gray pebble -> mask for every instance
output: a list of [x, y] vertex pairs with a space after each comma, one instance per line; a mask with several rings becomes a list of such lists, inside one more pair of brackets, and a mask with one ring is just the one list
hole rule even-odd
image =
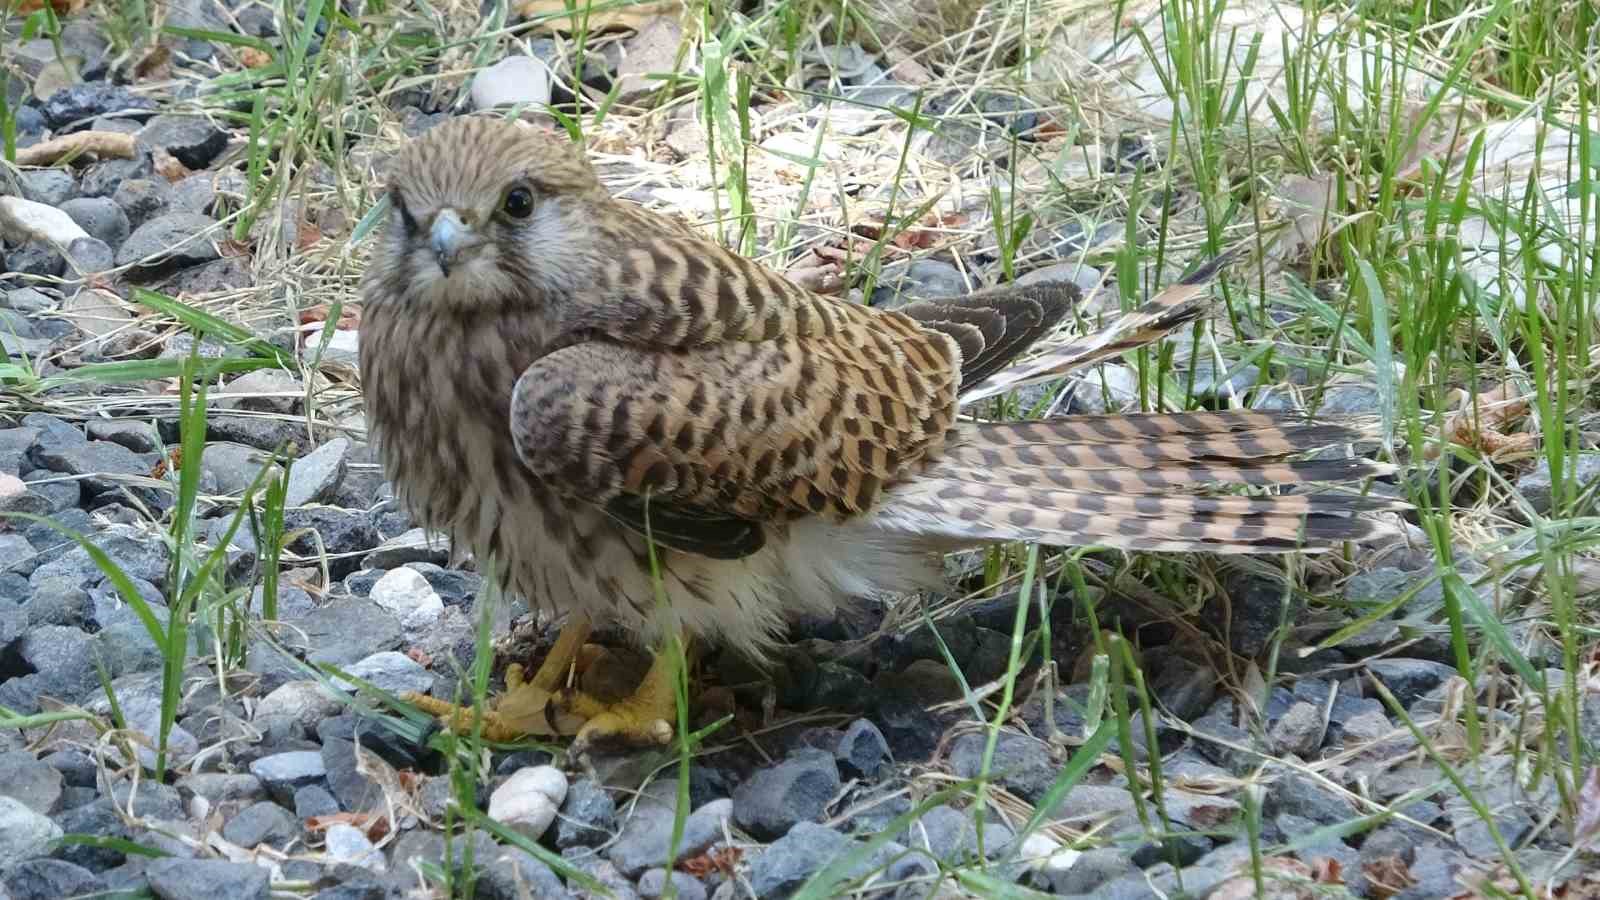
[[796, 823], [815, 821], [839, 790], [841, 783], [837, 766], [831, 754], [807, 749], [778, 764], [756, 771], [733, 794], [734, 817], [740, 827], [759, 839], [772, 840], [784, 836]]
[[46, 858], [39, 858], [26, 861], [12, 868], [5, 878], [0, 892], [9, 893], [9, 900], [59, 900], [63, 898], [91, 896], [100, 893], [104, 887], [99, 877], [85, 868], [63, 860]]
[[56, 168], [24, 170], [19, 177], [21, 192], [24, 199], [58, 208], [71, 199], [76, 192], [77, 186], [70, 172]]
[[268, 900], [270, 893], [270, 873], [266, 868], [248, 863], [234, 863], [221, 860], [164, 858], [149, 861], [146, 868], [151, 888], [161, 900], [214, 900], [224, 897], [234, 900]]
[[86, 197], [66, 201], [59, 208], [91, 236], [114, 248], [127, 238], [131, 231], [129, 218], [118, 204], [104, 197]]
[[[656, 868], [646, 871], [640, 878], [638, 884], [638, 895], [646, 900], [654, 900], [664, 896], [669, 873], [665, 869]], [[684, 872], [674, 871], [670, 874], [677, 896], [681, 900], [705, 900], [707, 893], [705, 886], [701, 881]]]
[[152, 118], [140, 132], [141, 139], [152, 146], [164, 149], [190, 170], [205, 170], [227, 146], [228, 134], [203, 117], [165, 114]]
[[115, 255], [112, 245], [98, 238], [90, 236], [75, 239], [68, 245], [67, 254], [73, 267], [78, 271], [86, 275], [105, 272], [115, 268]]
[[218, 259], [220, 255], [216, 243], [221, 234], [202, 234], [217, 224], [209, 216], [181, 212], [161, 215], [137, 227], [117, 252], [118, 266], [135, 264], [146, 274], [193, 266]]
[[284, 849], [288, 843], [300, 836], [300, 824], [293, 814], [276, 803], [264, 800], [246, 807], [231, 818], [223, 828], [222, 834], [225, 839], [249, 850], [263, 844], [278, 849]]

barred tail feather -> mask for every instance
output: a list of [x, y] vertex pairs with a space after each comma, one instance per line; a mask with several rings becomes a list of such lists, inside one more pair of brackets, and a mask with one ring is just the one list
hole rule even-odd
[[1250, 496], [1194, 492], [1195, 487], [1228, 484], [1280, 485], [1353, 480], [1389, 474], [1393, 467], [1366, 459], [1293, 460], [1288, 457], [1330, 445], [1366, 438], [1362, 428], [1309, 422], [1297, 416], [1244, 411], [1074, 418], [1045, 422], [961, 426], [947, 451], [913, 480], [889, 490], [872, 523], [881, 530], [918, 535], [943, 549], [1014, 540], [1073, 546], [1096, 545], [1136, 550], [1260, 553], [1319, 549], [1338, 541], [1370, 539], [1393, 531], [1389, 522], [1361, 514], [1405, 510], [1404, 502], [1345, 493], [1305, 493]]
[[967, 405], [1028, 385], [1057, 379], [1078, 370], [1153, 342], [1199, 316], [1203, 311], [1207, 287], [1219, 272], [1243, 251], [1239, 246], [1217, 256], [1137, 309], [1124, 314], [1103, 329], [1051, 349], [1037, 358], [985, 377], [983, 381], [963, 380], [960, 403]]

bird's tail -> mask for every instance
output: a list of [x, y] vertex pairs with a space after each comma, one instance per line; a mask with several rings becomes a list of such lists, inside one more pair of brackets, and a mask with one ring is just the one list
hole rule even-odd
[[1141, 306], [1120, 316], [1105, 328], [1049, 349], [1034, 359], [994, 372], [987, 372], [981, 381], [969, 378], [963, 381], [960, 403], [966, 405], [1028, 385], [1060, 378], [1075, 370], [1091, 365], [1152, 342], [1199, 316], [1205, 309], [1206, 288], [1219, 272], [1243, 251], [1241, 245], [1218, 255]]
[[1075, 417], [1041, 422], [961, 425], [946, 450], [917, 477], [887, 490], [873, 524], [886, 531], [919, 537], [943, 550], [1006, 540], [1143, 550], [1255, 553], [1309, 550], [1338, 541], [1370, 539], [1393, 531], [1391, 524], [1363, 513], [1406, 509], [1403, 502], [1348, 493], [1303, 493], [1250, 496], [1220, 494], [1206, 489], [1227, 484], [1288, 486], [1314, 482], [1347, 482], [1389, 474], [1394, 467], [1362, 458], [1292, 459], [1306, 452], [1370, 437], [1359, 427], [1316, 423], [1294, 414], [1232, 411]]

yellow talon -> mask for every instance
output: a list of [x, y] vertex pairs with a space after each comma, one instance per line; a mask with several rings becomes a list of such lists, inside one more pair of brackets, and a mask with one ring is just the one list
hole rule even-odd
[[[589, 618], [578, 613], [564, 627], [549, 655], [532, 679], [525, 679], [522, 665], [512, 664], [506, 668], [506, 690], [493, 700], [483, 714], [483, 735], [491, 740], [511, 742], [527, 736], [555, 736], [576, 735], [572, 748], [576, 754], [598, 746], [661, 746], [670, 743], [674, 735], [677, 710], [671, 657], [657, 653], [639, 686], [629, 696], [614, 702], [602, 701], [586, 693], [566, 687], [570, 672], [593, 658], [597, 648], [585, 644], [592, 628]], [[459, 733], [471, 729], [472, 709], [423, 695], [408, 692], [403, 698], [440, 719], [444, 725]]]

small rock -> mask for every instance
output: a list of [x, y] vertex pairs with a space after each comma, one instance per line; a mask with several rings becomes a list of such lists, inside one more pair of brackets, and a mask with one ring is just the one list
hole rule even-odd
[[585, 778], [572, 783], [568, 791], [555, 824], [556, 829], [554, 842], [557, 849], [564, 850], [573, 847], [595, 847], [610, 839], [616, 825], [616, 806], [609, 793], [593, 780]]
[[[1051, 758], [1048, 750], [1042, 741], [1019, 734], [1006, 732], [999, 735], [989, 770], [1006, 789], [1031, 802], [1041, 799], [1059, 773], [1059, 767]], [[950, 753], [950, 764], [953, 772], [959, 777], [966, 779], [978, 777], [982, 772], [983, 757], [988, 741], [987, 733], [974, 733], [961, 736], [953, 743]]]
[[412, 528], [386, 541], [366, 556], [362, 561], [363, 568], [374, 569], [395, 569], [410, 563], [423, 562], [442, 566], [449, 562], [450, 544], [448, 538], [442, 534], [428, 532], [421, 528]]
[[880, 286], [873, 291], [872, 305], [876, 307], [893, 308], [920, 299], [962, 296], [971, 292], [964, 277], [954, 266], [937, 260], [919, 259], [908, 263], [899, 280], [893, 283]]
[[328, 828], [324, 836], [325, 844], [324, 853], [333, 861], [357, 866], [379, 873], [387, 871], [387, 864], [382, 851], [378, 850], [360, 829], [344, 823], [336, 823]]
[[287, 506], [296, 507], [316, 502], [324, 502], [337, 491], [346, 474], [351, 445], [347, 438], [335, 438], [295, 462], [291, 468], [285, 501]]
[[536, 110], [548, 105], [551, 94], [551, 72], [543, 61], [533, 56], [515, 55], [503, 59], [474, 76], [470, 93], [474, 110], [483, 110], [501, 106], [519, 105]]
[[[540, 900], [569, 900], [573, 896], [555, 873], [543, 862], [518, 847], [497, 848], [490, 856], [477, 857], [487, 864], [480, 868], [475, 888], [477, 897], [487, 900], [523, 900], [530, 897]], [[614, 893], [618, 900], [623, 900], [622, 896]]]
[[278, 849], [283, 849], [291, 841], [300, 836], [300, 824], [293, 814], [278, 804], [270, 801], [261, 801], [246, 807], [230, 819], [223, 829], [222, 834], [225, 839], [249, 850], [263, 844]]
[[814, 822], [838, 792], [841, 783], [837, 766], [831, 755], [813, 751], [799, 753], [784, 762], [756, 771], [733, 794], [734, 817], [741, 828], [761, 840], [772, 840], [782, 837], [798, 822]]
[[326, 776], [327, 770], [322, 753], [314, 750], [299, 750], [273, 754], [256, 760], [249, 767], [251, 773], [261, 780], [273, 797], [282, 802], [292, 802], [295, 790], [301, 787], [318, 781]]
[[99, 197], [95, 198], [79, 198], [67, 201], [59, 207], [91, 236], [114, 248], [127, 238], [131, 231], [129, 219], [120, 207], [110, 199]]
[[1218, 680], [1212, 669], [1181, 656], [1168, 655], [1162, 664], [1152, 686], [1156, 699], [1181, 721], [1190, 722], [1202, 715], [1215, 699]]
[[[396, 651], [381, 651], [344, 668], [345, 673], [370, 683], [379, 689], [395, 694], [411, 691], [425, 695], [433, 686], [434, 676], [412, 658]], [[347, 689], [353, 693], [357, 689], [352, 682]]]
[[15, 863], [48, 853], [50, 843], [64, 834], [61, 827], [20, 801], [8, 796], [0, 796], [0, 874]]
[[328, 603], [302, 618], [296, 625], [305, 635], [312, 650], [308, 655], [308, 661], [325, 662], [344, 667], [379, 651], [397, 648], [401, 643], [403, 635], [399, 622], [386, 610], [369, 601], [351, 598]]
[[136, 179], [149, 179], [156, 173], [152, 148], [141, 143], [136, 143], [134, 157], [125, 159], [119, 158], [104, 159], [85, 168], [80, 180], [79, 195], [92, 197], [111, 197], [124, 182]]
[[1277, 632], [1280, 619], [1285, 613], [1283, 607], [1288, 604], [1287, 621], [1292, 623], [1303, 602], [1294, 591], [1287, 591], [1281, 580], [1235, 574], [1224, 579], [1225, 596], [1213, 596], [1205, 606], [1205, 618], [1217, 625], [1235, 652], [1242, 656], [1253, 658], [1264, 652]]
[[111, 245], [95, 237], [81, 237], [73, 240], [68, 246], [66, 257], [69, 267], [77, 273], [88, 275], [106, 272], [115, 267], [114, 251]]
[[1065, 896], [1092, 895], [1103, 886], [1122, 878], [1137, 873], [1138, 869], [1129, 858], [1129, 854], [1119, 849], [1107, 848], [1097, 848], [1083, 852], [1071, 866], [1062, 871], [1052, 873], [1051, 881], [1054, 893]]
[[[662, 868], [647, 870], [640, 878], [638, 884], [638, 895], [645, 900], [655, 900], [666, 895], [666, 883], [668, 879], [668, 872]], [[677, 897], [681, 900], [705, 900], [707, 893], [704, 884], [689, 874], [673, 870], [670, 874]]]
[[[946, 805], [941, 805], [929, 810], [910, 827], [912, 846], [927, 850], [935, 859], [952, 861], [959, 864], [975, 858], [978, 848], [977, 830], [971, 813], [956, 810]], [[985, 822], [983, 850], [987, 857], [993, 858], [1008, 848], [1015, 835], [1007, 826], [991, 817]]]
[[157, 429], [151, 422], [132, 419], [91, 419], [86, 424], [86, 432], [92, 441], [106, 441], [120, 445], [136, 453], [149, 453], [158, 452], [161, 446]]
[[81, 129], [89, 120], [113, 113], [133, 111], [152, 111], [156, 109], [155, 102], [126, 88], [106, 82], [85, 82], [59, 90], [46, 99], [40, 109], [49, 127], [59, 134]]
[[63, 276], [66, 266], [65, 259], [54, 246], [43, 241], [35, 240], [23, 244], [7, 253], [5, 259], [5, 266], [12, 272], [49, 279]]
[[12, 751], [0, 754], [0, 773], [4, 773], [4, 778], [0, 780], [0, 796], [7, 796], [24, 804], [35, 812], [48, 816], [58, 810], [62, 792], [62, 774], [27, 751]]
[[268, 900], [270, 875], [267, 869], [253, 864], [228, 862], [224, 860], [163, 858], [150, 861], [145, 868], [151, 888], [159, 900], [214, 900], [223, 897], [235, 900]]
[[115, 188], [111, 199], [125, 215], [132, 229], [137, 229], [168, 210], [172, 195], [172, 188], [166, 181], [155, 178], [132, 178], [124, 181]]
[[22, 171], [19, 179], [22, 197], [27, 200], [58, 208], [71, 199], [77, 189], [77, 185], [69, 171], [55, 168]]
[[857, 719], [848, 726], [836, 745], [834, 755], [842, 776], [874, 779], [882, 767], [892, 762], [887, 741], [877, 726], [867, 719]]
[[[676, 809], [676, 780], [653, 782], [643, 793], [624, 822], [621, 832], [607, 851], [607, 857], [620, 873], [629, 878], [636, 878], [647, 869], [664, 864], [670, 849]], [[698, 855], [721, 837], [723, 824], [730, 814], [732, 804], [725, 798], [707, 803], [687, 817], [675, 861]]]
[[[855, 840], [831, 828], [810, 822], [798, 822], [789, 832], [755, 855], [750, 862], [749, 874], [750, 886], [755, 896], [763, 898], [789, 898], [813, 875], [829, 864], [849, 853], [858, 845]], [[884, 864], [889, 855], [886, 847], [860, 867], [860, 871], [848, 873], [851, 877], [859, 877]]]
[[294, 814], [297, 819], [302, 821], [311, 817], [331, 815], [341, 811], [337, 800], [323, 785], [312, 783], [296, 789], [293, 796]]
[[564, 773], [552, 766], [533, 766], [517, 771], [491, 794], [488, 811], [490, 818], [524, 834], [534, 841], [540, 840], [553, 821], [567, 795], [568, 783]]
[[1399, 658], [1369, 660], [1365, 665], [1368, 672], [1384, 684], [1402, 706], [1408, 707], [1421, 696], [1457, 674], [1455, 669], [1445, 664], [1424, 660]]
[[636, 104], [660, 89], [663, 83], [649, 75], [673, 72], [677, 53], [682, 40], [682, 29], [674, 16], [655, 16], [648, 20], [625, 45], [625, 54], [617, 68], [618, 100], [625, 104]]
[[1346, 800], [1311, 778], [1296, 772], [1289, 771], [1283, 773], [1268, 787], [1263, 805], [1265, 814], [1275, 817], [1286, 814], [1302, 818], [1321, 825], [1343, 824], [1356, 816], [1355, 810]]
[[213, 234], [209, 233], [216, 222], [209, 217], [192, 213], [178, 212], [159, 216], [137, 227], [117, 252], [118, 266], [137, 266], [139, 271], [147, 275], [173, 269], [198, 265], [220, 258]]
[[180, 181], [173, 184], [170, 203], [173, 210], [198, 214], [216, 216], [216, 195], [212, 173], [202, 172], [184, 178]]
[[372, 588], [370, 599], [379, 606], [394, 614], [408, 633], [418, 631], [436, 622], [443, 613], [444, 607], [442, 600], [423, 576], [414, 570], [407, 568], [399, 568], [388, 571]]
[[108, 476], [148, 476], [151, 467], [145, 459], [120, 445], [104, 441], [91, 441], [78, 445], [61, 448], [35, 448], [34, 457], [40, 466], [50, 471], [82, 477], [81, 482], [85, 491], [92, 496], [115, 490], [124, 480]]
[[1321, 746], [1326, 732], [1327, 724], [1319, 707], [1309, 702], [1296, 702], [1270, 728], [1268, 737], [1274, 752], [1281, 754], [1292, 754], [1308, 760]]
[[139, 132], [140, 139], [151, 146], [165, 150], [190, 170], [205, 170], [227, 146], [229, 135], [202, 117], [164, 114], [152, 118]]
[[85, 897], [99, 894], [105, 889], [101, 879], [85, 868], [63, 860], [46, 858], [27, 860], [13, 868], [6, 877], [0, 894], [9, 893], [9, 900], [59, 900], [65, 898]]
[[[1516, 481], [1516, 488], [1535, 511], [1541, 514], [1547, 514], [1551, 511], [1553, 499], [1553, 480], [1548, 458], [1540, 456], [1533, 470]], [[1571, 497], [1580, 496], [1596, 479], [1600, 479], [1600, 453], [1589, 452], [1576, 455], [1571, 461], [1570, 475], [1566, 480]]]

